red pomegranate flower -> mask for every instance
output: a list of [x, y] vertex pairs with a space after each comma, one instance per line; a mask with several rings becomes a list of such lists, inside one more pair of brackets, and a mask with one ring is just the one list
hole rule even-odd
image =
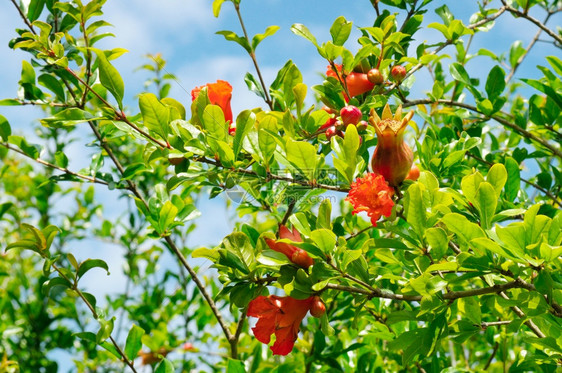
[[351, 185], [351, 189], [346, 199], [354, 206], [353, 215], [365, 210], [371, 219], [372, 226], [375, 226], [378, 219], [382, 216], [390, 217], [394, 204], [392, 198], [394, 191], [387, 183], [382, 175], [372, 173], [368, 173], [365, 177], [359, 178]]
[[[293, 245], [283, 242], [278, 242], [272, 239], [266, 238], [265, 240], [268, 246], [273, 250], [284, 254], [292, 262], [304, 268], [310, 267], [314, 262], [307, 252]], [[292, 233], [286, 226], [281, 226], [279, 232], [280, 239], [288, 239], [294, 242], [301, 242], [303, 241], [299, 232], [294, 227]]]
[[302, 300], [295, 299], [291, 297], [280, 297], [273, 295], [268, 296], [260, 296], [251, 301], [247, 311], [247, 315], [258, 318], [256, 326], [252, 329], [256, 338], [262, 343], [269, 344], [271, 338], [271, 334], [275, 334], [276, 338], [275, 342], [270, 348], [274, 355], [286, 355], [291, 352], [298, 337], [299, 328], [302, 321], [313, 304], [315, 297], [310, 297], [306, 299]]
[[218, 105], [223, 111], [226, 121], [230, 122], [229, 133], [232, 134], [235, 132], [235, 125], [233, 125], [233, 116], [231, 108], [232, 86], [228, 82], [218, 79], [216, 83], [209, 83], [205, 85], [194, 88], [191, 93], [193, 102], [198, 97], [200, 90], [206, 87], [207, 89], [207, 93], [210, 103], [214, 105]]
[[[354, 72], [350, 72], [345, 79], [348, 91], [350, 96], [353, 97], [372, 90], [374, 87], [376, 85], [369, 81], [367, 74], [363, 73]], [[338, 73], [341, 81], [342, 69], [342, 65], [335, 65], [338, 71], [337, 75], [331, 66], [328, 65], [326, 75], [330, 77], [334, 77], [338, 80]], [[344, 96], [347, 102], [349, 99], [345, 93]]]

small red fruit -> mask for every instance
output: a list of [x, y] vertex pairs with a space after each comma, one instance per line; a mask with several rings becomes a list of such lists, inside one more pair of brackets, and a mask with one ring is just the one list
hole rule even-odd
[[323, 110], [329, 114], [335, 114], [337, 111], [327, 106], [323, 106], [322, 109]]
[[342, 122], [347, 126], [349, 124], [356, 124], [361, 120], [362, 114], [360, 110], [356, 107], [352, 105], [349, 105], [344, 107], [340, 110], [340, 114]]
[[322, 317], [325, 313], [326, 311], [326, 307], [324, 303], [319, 296], [314, 296], [312, 305], [310, 309], [310, 314], [314, 317], [318, 318]]
[[368, 80], [372, 83], [376, 85], [379, 85], [383, 83], [384, 82], [384, 78], [381, 72], [376, 68], [372, 68], [374, 69], [369, 70], [367, 74]]
[[332, 127], [336, 125], [337, 119], [335, 118], [329, 118], [320, 128], [321, 130], [326, 129], [330, 127]]
[[397, 82], [401, 82], [405, 78], [406, 74], [406, 70], [403, 66], [397, 65], [391, 69], [391, 76], [393, 80]]
[[187, 342], [182, 345], [182, 349], [185, 351], [194, 351], [195, 349], [195, 348], [192, 343], [188, 342]]
[[330, 126], [325, 132], [325, 134], [328, 140], [330, 139], [338, 133], [336, 132], [338, 132], [334, 126]]

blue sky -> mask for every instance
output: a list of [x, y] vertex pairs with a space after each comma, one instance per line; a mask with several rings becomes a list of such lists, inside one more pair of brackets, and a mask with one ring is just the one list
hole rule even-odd
[[[240, 47], [214, 33], [219, 30], [231, 30], [241, 32], [232, 4], [226, 2], [218, 19], [212, 15], [210, 0], [108, 0], [104, 8], [105, 19], [115, 27], [106, 29], [118, 37], [105, 39], [96, 46], [103, 49], [121, 47], [130, 51], [115, 62], [125, 81], [126, 103], [132, 113], [138, 111], [135, 95], [141, 92], [147, 74], [133, 70], [147, 61], [142, 57], [148, 53], [161, 53], [168, 62], [165, 70], [177, 76], [178, 83], [173, 85], [170, 95], [188, 107], [191, 100], [189, 93], [193, 87], [221, 79], [229, 81], [234, 87], [232, 103], [234, 115], [245, 109], [265, 105], [252, 93], [247, 91], [243, 78], [246, 72], [255, 73], [250, 59]], [[265, 40], [258, 48], [257, 55], [266, 83], [272, 83], [278, 70], [290, 58], [298, 65], [308, 86], [320, 83], [327, 64], [309, 42], [291, 33], [289, 29], [293, 23], [303, 23], [312, 31], [320, 42], [329, 40], [329, 27], [338, 16], [343, 15], [357, 26], [370, 26], [376, 16], [368, 0], [325, 0], [321, 1], [301, 0], [242, 0], [242, 12], [249, 34], [262, 33], [268, 25], [277, 25], [281, 27], [277, 34]], [[24, 26], [10, 1], [2, 1], [0, 5], [0, 56], [2, 63], [0, 71], [0, 98], [16, 97], [22, 59], [29, 59], [25, 53], [8, 49], [8, 40], [14, 36], [14, 28]], [[224, 200], [218, 198], [211, 201], [202, 201], [198, 207], [203, 213], [198, 223], [198, 228], [188, 243], [192, 246], [217, 244], [233, 227], [233, 212], [224, 210]], [[471, 53], [485, 47], [495, 51], [507, 50], [513, 41], [522, 39], [524, 47], [534, 35], [535, 29], [530, 23], [505, 15], [497, 24], [493, 34], [481, 34], [472, 42]], [[111, 276], [96, 277], [96, 284], [86, 281], [85, 285], [100, 298], [106, 293], [122, 291], [123, 278], [121, 252], [111, 247], [89, 241], [78, 253], [78, 258], [99, 257], [111, 262]], [[5, 115], [16, 130], [33, 139], [32, 126], [41, 115], [40, 110], [29, 107], [0, 107], [0, 114]], [[431, 4], [431, 9], [446, 3], [455, 15], [467, 25], [470, 15], [478, 9], [476, 0], [435, 1]], [[114, 193], [97, 187], [97, 198], [106, 204], [105, 214], [110, 217], [118, 217], [124, 202], [116, 198]], [[531, 57], [521, 68], [540, 76], [534, 66], [544, 55], [556, 53], [547, 43], [540, 43]], [[84, 148], [79, 142], [69, 148], [70, 168], [78, 169], [88, 164], [89, 160], [83, 158]], [[481, 57], [469, 62], [467, 69], [472, 76], [484, 77], [490, 66], [489, 61]], [[422, 97], [423, 91], [431, 89], [426, 72], [418, 72], [413, 90], [415, 97]], [[425, 29], [415, 36], [418, 41], [426, 40], [430, 43], [442, 40], [440, 33], [432, 29]], [[431, 11], [426, 14], [424, 24], [441, 20]], [[353, 51], [357, 46], [353, 39], [360, 33], [355, 29], [347, 45]], [[551, 19], [551, 25], [562, 24], [562, 19]], [[446, 51], [452, 55], [454, 51], [450, 46]], [[67, 360], [66, 355], [61, 355], [60, 360]]]

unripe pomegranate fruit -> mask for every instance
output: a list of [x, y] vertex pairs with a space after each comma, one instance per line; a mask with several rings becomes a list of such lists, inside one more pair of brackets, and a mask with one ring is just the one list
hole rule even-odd
[[352, 124], [356, 124], [361, 120], [362, 114], [359, 108], [356, 107], [352, 105], [350, 105], [343, 107], [340, 111], [340, 116], [342, 121], [345, 125]]
[[391, 69], [391, 76], [394, 81], [399, 82], [403, 81], [406, 75], [406, 70], [403, 66], [397, 65]]
[[369, 70], [367, 74], [368, 80], [372, 83], [376, 85], [379, 85], [383, 83], [384, 82], [384, 78], [381, 72], [376, 68], [372, 68], [374, 69]]
[[325, 134], [328, 140], [330, 139], [337, 134], [337, 131], [335, 127], [334, 126], [330, 126], [325, 132]]
[[365, 131], [367, 129], [368, 125], [369, 124], [365, 121], [363, 120], [359, 122], [356, 127], [358, 132]]

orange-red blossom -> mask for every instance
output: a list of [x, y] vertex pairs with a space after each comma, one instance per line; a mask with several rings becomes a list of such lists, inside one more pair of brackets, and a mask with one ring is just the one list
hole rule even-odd
[[368, 173], [362, 178], [358, 178], [355, 182], [351, 184], [351, 189], [346, 199], [354, 206], [353, 215], [363, 211], [367, 212], [373, 226], [377, 226], [376, 221], [382, 216], [390, 217], [394, 203], [392, 199], [394, 191], [387, 183], [382, 175], [372, 173]]
[[[345, 76], [345, 80], [348, 92], [351, 97], [353, 97], [372, 90], [376, 85], [368, 80], [368, 75], [364, 73], [355, 72], [351, 72]], [[334, 77], [338, 80], [338, 75], [341, 83], [342, 71], [342, 65], [335, 65], [338, 71], [338, 74], [333, 70], [332, 66], [329, 65], [327, 68], [326, 75], [329, 77]], [[348, 102], [349, 98], [345, 93], [344, 96]]]
[[286, 355], [291, 352], [298, 337], [301, 322], [311, 308], [316, 304], [321, 301], [318, 296], [314, 296], [301, 300], [290, 297], [282, 297], [271, 295], [269, 296], [259, 296], [250, 302], [248, 307], [247, 314], [249, 316], [258, 318], [258, 321], [252, 329], [256, 338], [262, 343], [269, 344], [271, 340], [271, 335], [275, 334], [276, 339], [274, 343], [270, 348], [274, 355]]
[[226, 121], [229, 122], [229, 133], [232, 134], [235, 132], [235, 126], [233, 123], [233, 116], [231, 108], [232, 86], [228, 82], [218, 79], [216, 83], [209, 83], [205, 85], [194, 88], [191, 93], [193, 102], [198, 96], [201, 89], [207, 87], [207, 95], [211, 104], [219, 106], [222, 110]]
[[[288, 259], [295, 264], [301, 267], [306, 268], [310, 267], [314, 262], [307, 252], [293, 245], [284, 242], [280, 242], [267, 238], [265, 240], [268, 246], [273, 250], [282, 253], [287, 256]], [[294, 227], [291, 232], [286, 226], [281, 226], [279, 232], [280, 239], [288, 239], [294, 242], [301, 242], [303, 241], [300, 234]]]

